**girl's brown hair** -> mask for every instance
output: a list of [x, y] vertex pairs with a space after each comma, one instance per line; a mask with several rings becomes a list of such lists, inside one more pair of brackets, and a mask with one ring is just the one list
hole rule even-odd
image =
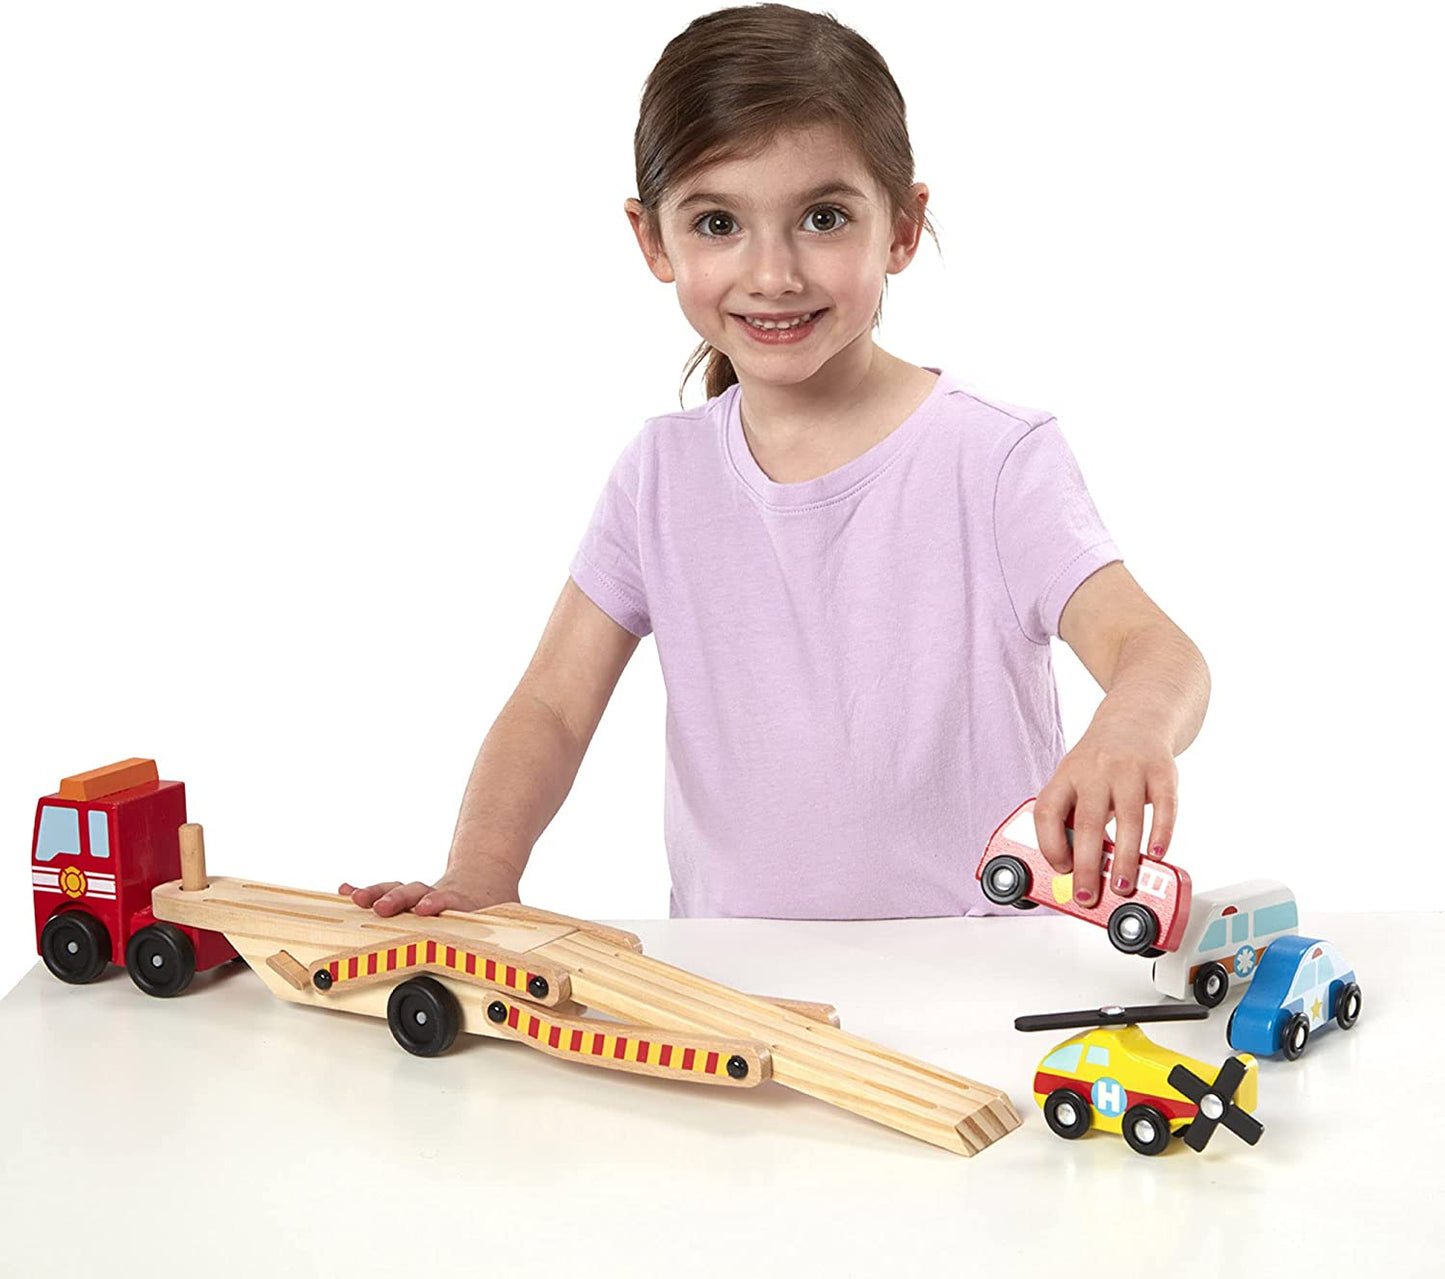
[[[881, 55], [862, 37], [827, 13], [809, 12], [776, 2], [724, 8], [698, 17], [668, 43], [645, 83], [634, 140], [637, 185], [647, 233], [654, 244], [661, 244], [659, 209], [665, 194], [711, 164], [757, 155], [782, 131], [822, 125], [835, 126], [850, 143], [891, 206], [893, 217], [905, 216], [937, 238], [932, 225], [910, 197], [914, 168], [904, 100]], [[705, 392], [710, 399], [738, 380], [729, 357], [704, 340], [688, 359], [678, 396], [706, 353]], [[876, 329], [882, 314], [882, 297], [872, 323]]]

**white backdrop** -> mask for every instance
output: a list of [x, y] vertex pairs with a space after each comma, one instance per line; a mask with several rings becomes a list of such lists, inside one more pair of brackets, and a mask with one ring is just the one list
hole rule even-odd
[[[528, 661], [613, 459], [647, 417], [676, 408], [681, 367], [698, 338], [641, 258], [621, 208], [635, 188], [631, 141], [642, 82], [665, 43], [708, 6], [251, 3], [9, 6], [0, 11], [0, 421], [3, 425], [4, 698], [0, 990], [36, 962], [27, 863], [34, 803], [66, 774], [142, 754], [185, 783], [214, 871], [309, 887], [439, 874], [475, 751]], [[1206, 654], [1215, 688], [1202, 735], [1180, 759], [1182, 809], [1172, 855], [1203, 888], [1260, 873], [1284, 878], [1312, 911], [1434, 904], [1411, 890], [1438, 842], [1423, 807], [1440, 764], [1436, 604], [1442, 276], [1438, 89], [1422, 7], [933, 4], [854, 2], [829, 8], [880, 48], [907, 99], [917, 169], [940, 238], [890, 281], [879, 343], [908, 361], [946, 367], [983, 394], [1054, 411], [1132, 573]], [[602, 920], [666, 916], [668, 882], [661, 830], [664, 690], [650, 637], [626, 670], [569, 799], [538, 845], [521, 887], [527, 902]], [[1102, 694], [1065, 645], [1054, 649], [1068, 741], [1078, 739]]]

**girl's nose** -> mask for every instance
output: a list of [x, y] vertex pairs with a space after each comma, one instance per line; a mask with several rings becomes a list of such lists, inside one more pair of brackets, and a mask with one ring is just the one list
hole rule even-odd
[[751, 293], [768, 298], [799, 290], [802, 284], [795, 247], [786, 236], [760, 235], [747, 249], [743, 267], [745, 284]]

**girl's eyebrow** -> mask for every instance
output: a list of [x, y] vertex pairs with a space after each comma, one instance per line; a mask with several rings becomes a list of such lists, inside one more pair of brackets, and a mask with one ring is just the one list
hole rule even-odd
[[[794, 197], [794, 204], [801, 204], [832, 195], [842, 195], [866, 201], [866, 195], [853, 186], [839, 180], [832, 180]], [[747, 202], [731, 196], [707, 192], [694, 192], [679, 202], [676, 207], [679, 212], [697, 204], [711, 204], [735, 207], [745, 207]]]

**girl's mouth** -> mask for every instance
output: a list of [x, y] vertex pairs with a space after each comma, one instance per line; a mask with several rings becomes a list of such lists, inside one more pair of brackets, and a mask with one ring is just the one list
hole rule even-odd
[[813, 312], [810, 318], [802, 324], [783, 328], [763, 329], [755, 326], [739, 315], [731, 315], [754, 341], [770, 345], [792, 345], [806, 339], [815, 329], [821, 317], [827, 313], [827, 307]]

